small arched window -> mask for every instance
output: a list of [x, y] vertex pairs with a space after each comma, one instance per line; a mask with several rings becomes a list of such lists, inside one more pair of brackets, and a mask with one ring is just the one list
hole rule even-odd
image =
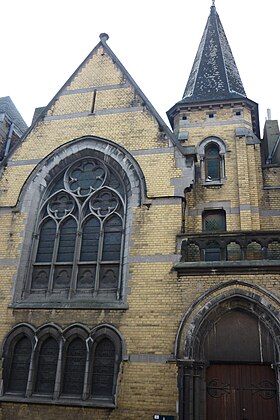
[[49, 337], [41, 345], [38, 359], [36, 381], [35, 392], [49, 395], [53, 394], [54, 390], [57, 368], [58, 357], [59, 351], [59, 347], [57, 341], [53, 337]]
[[7, 361], [10, 366], [9, 376], [7, 390], [9, 392], [15, 393], [19, 394], [24, 395], [26, 391], [29, 372], [31, 356], [32, 349], [32, 345], [30, 339], [24, 335], [16, 342], [11, 350], [9, 357], [11, 357], [10, 364], [8, 359]]
[[116, 352], [114, 343], [108, 338], [103, 338], [97, 344], [94, 351], [93, 358], [92, 390], [92, 396], [112, 396], [113, 390], [115, 372]]
[[213, 184], [222, 184], [225, 177], [225, 159], [226, 147], [224, 143], [221, 139], [214, 137], [210, 137], [205, 139], [198, 145], [197, 149], [198, 157], [200, 164], [201, 179], [205, 186]]
[[85, 342], [81, 338], [77, 337], [70, 342], [67, 348], [66, 355], [64, 371], [63, 380], [63, 385], [62, 394], [66, 395], [75, 396], [81, 397], [83, 393], [86, 358], [87, 352]]

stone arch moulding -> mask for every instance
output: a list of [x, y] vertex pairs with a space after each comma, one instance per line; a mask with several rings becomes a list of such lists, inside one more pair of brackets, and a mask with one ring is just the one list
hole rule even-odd
[[18, 210], [26, 215], [24, 238], [21, 249], [21, 254], [14, 289], [13, 307], [64, 307], [63, 303], [58, 304], [50, 300], [42, 299], [27, 304], [24, 300], [24, 292], [27, 279], [30, 275], [31, 253], [31, 246], [34, 236], [34, 229], [37, 223], [39, 211], [43, 198], [47, 196], [51, 183], [66, 167], [83, 158], [96, 158], [116, 172], [122, 181], [127, 194], [126, 215], [126, 221], [122, 257], [122, 279], [116, 302], [89, 302], [85, 303], [76, 301], [71, 303], [71, 307], [97, 307], [123, 309], [127, 308], [126, 297], [126, 286], [128, 274], [128, 268], [127, 264], [129, 249], [129, 242], [133, 215], [132, 209], [140, 205], [146, 199], [146, 185], [144, 175], [139, 165], [132, 155], [122, 147], [106, 139], [90, 136], [86, 136], [71, 141], [59, 147], [40, 162], [32, 172], [21, 190], [17, 206]]
[[227, 151], [227, 147], [224, 141], [218, 137], [214, 136], [209, 136], [201, 141], [198, 145], [197, 148], [197, 152], [198, 156], [204, 156], [205, 154], [205, 148], [208, 144], [213, 143], [217, 144], [219, 147], [220, 151], [220, 155], [225, 155], [226, 151]]
[[[237, 310], [254, 318], [269, 333], [274, 351], [270, 362], [274, 367], [276, 380], [279, 384], [280, 372], [280, 334], [279, 299], [262, 287], [243, 281], [233, 280], [214, 287], [206, 292], [196, 300], [186, 313], [179, 328], [175, 344], [175, 355], [178, 367], [179, 409], [179, 420], [206, 420], [206, 384], [207, 370], [210, 360], [206, 360], [204, 355], [205, 339], [216, 321], [220, 321], [225, 316]], [[279, 405], [279, 388], [276, 397]]]
[[206, 324], [211, 324], [211, 319], [220, 317], [225, 313], [233, 308], [239, 308], [259, 318], [268, 330], [274, 340], [277, 352], [278, 359], [280, 359], [280, 320], [278, 307], [280, 306], [280, 300], [274, 295], [263, 288], [245, 281], [233, 280], [218, 285], [207, 291], [196, 300], [185, 314], [179, 327], [175, 342], [175, 357], [178, 359], [184, 358], [189, 360], [200, 359], [200, 338], [204, 336], [207, 332]]
[[[209, 136], [201, 141], [197, 146], [196, 150], [198, 163], [200, 161], [200, 173], [201, 181], [205, 186], [210, 185], [219, 185], [223, 184], [226, 178], [225, 157], [227, 151], [227, 147], [225, 143], [221, 138], [214, 136]], [[215, 173], [210, 175], [208, 172], [207, 155], [206, 150], [211, 144], [218, 149], [217, 166]]]

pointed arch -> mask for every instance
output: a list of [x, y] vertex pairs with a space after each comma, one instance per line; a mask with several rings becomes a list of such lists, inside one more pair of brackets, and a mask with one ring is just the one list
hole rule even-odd
[[[127, 307], [126, 298], [126, 284], [128, 273], [127, 258], [132, 220], [132, 208], [139, 205], [145, 197], [146, 189], [144, 177], [139, 165], [131, 155], [121, 147], [108, 140], [87, 136], [72, 141], [60, 147], [40, 163], [30, 176], [21, 192], [19, 206], [23, 207], [28, 215], [16, 284], [13, 305], [17, 307], [43, 307], [57, 308], [63, 306], [65, 300], [75, 307], [109, 307]], [[31, 235], [35, 229], [35, 238]], [[31, 250], [30, 243], [34, 243]]]
[[[176, 341], [176, 355], [178, 367], [179, 403], [180, 420], [200, 419], [205, 420], [211, 414], [215, 419], [220, 411], [222, 416], [226, 416], [225, 412], [233, 409], [232, 414], [243, 409], [234, 405], [236, 401], [231, 396], [220, 399], [221, 407], [217, 401], [217, 387], [223, 386], [234, 378], [233, 387], [241, 401], [246, 395], [240, 394], [252, 385], [242, 382], [245, 376], [252, 375], [261, 387], [263, 383], [269, 379], [271, 386], [271, 410], [275, 414], [279, 400], [276, 384], [280, 377], [279, 366], [280, 334], [279, 304], [279, 300], [270, 293], [259, 286], [242, 281], [234, 280], [219, 285], [206, 292], [195, 301], [186, 313], [179, 328]], [[246, 404], [254, 407], [253, 395], [250, 391], [250, 397], [246, 397]], [[260, 403], [261, 411], [265, 413], [265, 406]], [[275, 368], [271, 374], [271, 366]]]

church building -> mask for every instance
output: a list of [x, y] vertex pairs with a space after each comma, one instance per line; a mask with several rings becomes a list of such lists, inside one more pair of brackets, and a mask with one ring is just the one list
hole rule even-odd
[[4, 153], [0, 168], [0, 260], [1, 280], [0, 331], [1, 353], [0, 419], [73, 420], [225, 420], [275, 420], [279, 419], [280, 347], [279, 290], [280, 272], [280, 135], [277, 121], [268, 119], [261, 139], [257, 103], [247, 96], [214, 2], [183, 94], [167, 113], [171, 129], [163, 120], [109, 46], [107, 34], [101, 33], [99, 42], [45, 108], [37, 110], [31, 128]]

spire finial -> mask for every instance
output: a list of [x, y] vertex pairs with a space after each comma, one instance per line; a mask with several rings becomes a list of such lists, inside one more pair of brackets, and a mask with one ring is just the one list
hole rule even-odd
[[212, 6], [215, 7], [215, 0], [212, 0]]

